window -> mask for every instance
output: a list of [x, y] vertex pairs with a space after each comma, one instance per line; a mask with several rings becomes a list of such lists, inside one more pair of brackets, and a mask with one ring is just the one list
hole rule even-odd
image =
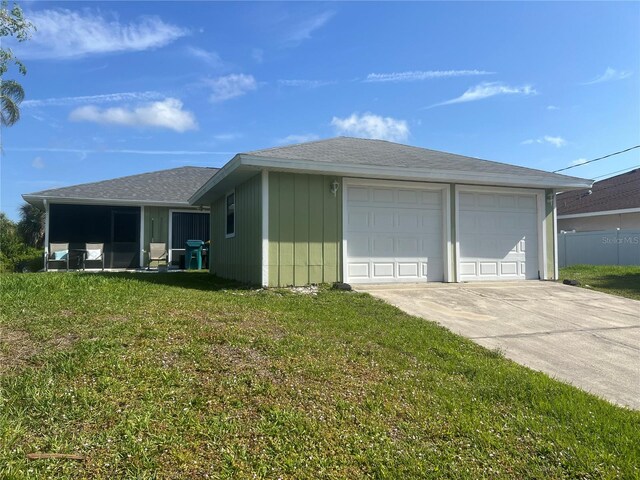
[[226, 197], [226, 238], [235, 236], [235, 192], [231, 192]]

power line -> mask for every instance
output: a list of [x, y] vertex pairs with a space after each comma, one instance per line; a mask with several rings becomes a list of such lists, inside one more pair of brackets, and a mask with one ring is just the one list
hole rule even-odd
[[640, 165], [635, 165], [637, 166], [629, 167], [624, 169], [598, 176], [592, 178], [595, 180], [617, 174], [622, 173], [628, 172], [638, 168], [640, 168]]
[[557, 173], [563, 171], [573, 168], [579, 167], [588, 164], [617, 155], [627, 152], [640, 147], [640, 144], [632, 147], [600, 157], [587, 161], [581, 163], [577, 165], [573, 165], [560, 169], [553, 171], [553, 173]]

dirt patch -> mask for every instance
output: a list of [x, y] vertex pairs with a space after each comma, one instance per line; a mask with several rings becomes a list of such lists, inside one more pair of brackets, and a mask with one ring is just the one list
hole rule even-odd
[[11, 330], [4, 328], [0, 328], [0, 374], [12, 369], [21, 367], [33, 356], [37, 354], [42, 348], [32, 341], [28, 333], [17, 330]]
[[216, 345], [211, 347], [211, 352], [221, 364], [221, 367], [226, 371], [239, 373], [250, 372], [261, 378], [267, 379], [273, 382], [279, 381], [278, 376], [271, 368], [271, 362], [265, 354], [253, 348], [245, 346]]
[[41, 341], [33, 338], [28, 332], [0, 327], [0, 374], [23, 368], [28, 364], [29, 360], [43, 352], [49, 352], [69, 349], [79, 338], [76, 334], [68, 333], [57, 336], [45, 341]]

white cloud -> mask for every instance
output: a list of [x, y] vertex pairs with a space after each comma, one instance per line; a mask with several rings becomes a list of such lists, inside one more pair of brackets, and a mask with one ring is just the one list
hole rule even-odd
[[127, 92], [108, 94], [91, 95], [87, 96], [63, 97], [56, 97], [44, 99], [24, 100], [21, 105], [23, 107], [36, 107], [59, 106], [69, 106], [92, 103], [90, 104], [132, 101], [147, 101], [159, 99], [165, 97], [161, 93], [153, 91], [146, 91], [142, 92]]
[[303, 20], [290, 28], [285, 38], [286, 43], [296, 45], [311, 38], [314, 32], [325, 25], [336, 13], [332, 11], [326, 11]]
[[256, 90], [258, 85], [255, 79], [252, 75], [238, 74], [233, 74], [225, 76], [219, 77], [215, 79], [207, 80], [206, 82], [212, 89], [212, 93], [210, 97], [211, 101], [216, 102], [220, 102], [241, 96], [249, 92]]
[[26, 58], [57, 59], [65, 59], [82, 57], [86, 55], [133, 51], [142, 51], [164, 46], [187, 34], [187, 30], [165, 22], [156, 16], [144, 16], [134, 22], [122, 23], [114, 13], [108, 17], [99, 11], [58, 9], [47, 9], [27, 13], [26, 17], [38, 27], [29, 41], [17, 45], [15, 49], [19, 56]]
[[554, 136], [545, 135], [543, 138], [544, 141], [558, 148], [565, 146], [568, 142], [563, 138], [559, 136], [554, 137]]
[[320, 138], [317, 134], [308, 133], [310, 134], [293, 134], [276, 140], [276, 144], [293, 144], [309, 142], [314, 141]]
[[311, 88], [316, 88], [337, 83], [336, 81], [322, 80], [313, 80], [291, 79], [282, 79], [278, 80], [278, 84], [284, 86], [290, 87]]
[[538, 93], [532, 86], [528, 85], [517, 87], [507, 85], [497, 82], [485, 82], [470, 88], [460, 96], [431, 106], [437, 106], [477, 101], [499, 95], [534, 95]]
[[220, 133], [222, 134], [217, 134], [213, 136], [214, 139], [218, 141], [229, 141], [237, 139], [242, 137], [242, 134], [238, 133]]
[[220, 68], [224, 66], [224, 63], [218, 53], [214, 51], [208, 51], [199, 47], [189, 46], [186, 50], [189, 55], [203, 62], [209, 66], [216, 68]]
[[611, 81], [620, 80], [630, 77], [633, 73], [629, 71], [616, 70], [608, 66], [604, 73], [587, 82], [583, 83], [583, 85], [589, 85]]
[[401, 82], [418, 81], [441, 78], [467, 76], [490, 75], [496, 73], [487, 71], [479, 70], [473, 69], [475, 70], [461, 70], [411, 71], [387, 73], [371, 73], [367, 75], [365, 82]]
[[44, 160], [40, 156], [36, 156], [32, 161], [32, 167], [36, 168], [37, 169], [43, 169], [45, 166]]
[[567, 141], [563, 138], [559, 136], [554, 136], [547, 135], [534, 139], [528, 139], [520, 143], [524, 145], [537, 144], [543, 144], [545, 143], [550, 144], [558, 148], [563, 147], [567, 145]]
[[166, 98], [165, 100], [146, 104], [130, 109], [119, 107], [110, 108], [102, 110], [94, 105], [82, 106], [72, 111], [69, 116], [70, 121], [85, 121], [106, 124], [139, 127], [150, 127], [167, 128], [179, 132], [196, 129], [197, 125], [194, 115], [190, 112], [182, 109], [183, 104], [180, 100], [173, 98]]
[[576, 166], [584, 164], [588, 162], [588, 160], [584, 158], [580, 158], [571, 162], [570, 166]]
[[559, 107], [554, 105], [548, 105], [546, 108], [547, 110], [552, 111], [559, 110]]
[[362, 115], [355, 113], [348, 117], [344, 118], [333, 117], [331, 123], [339, 134], [352, 135], [352, 136], [393, 141], [402, 141], [407, 139], [410, 133], [409, 128], [406, 121], [392, 118], [393, 117], [384, 117], [367, 112]]

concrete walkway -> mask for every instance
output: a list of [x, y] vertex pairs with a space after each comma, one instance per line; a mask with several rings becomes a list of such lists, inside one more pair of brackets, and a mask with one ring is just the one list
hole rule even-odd
[[576, 386], [618, 404], [640, 409], [640, 302], [580, 288], [548, 282], [527, 281], [523, 282], [448, 284], [437, 283], [429, 284], [359, 285], [354, 288], [382, 299], [413, 315], [434, 321], [490, 349], [499, 349], [510, 359]]

